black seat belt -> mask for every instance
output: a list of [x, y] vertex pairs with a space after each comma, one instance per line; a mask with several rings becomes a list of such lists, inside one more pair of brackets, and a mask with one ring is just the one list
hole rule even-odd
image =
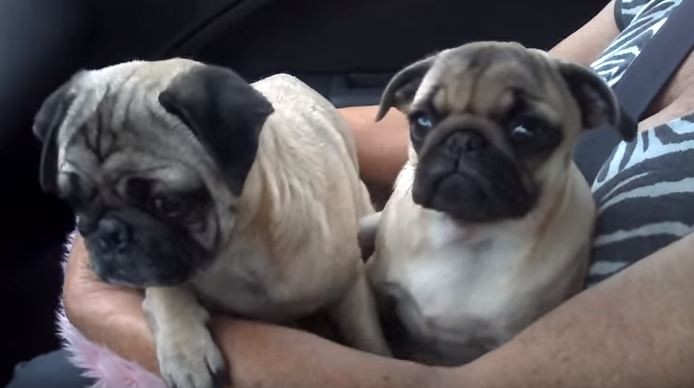
[[[639, 55], [635, 58], [613, 90], [624, 112], [628, 116], [626, 120], [636, 123], [642, 119], [644, 114], [653, 100], [668, 82], [680, 65], [692, 50], [694, 43], [694, 30], [692, 26], [694, 19], [694, 0], [683, 0], [681, 4], [673, 9], [665, 23], [644, 47]], [[599, 170], [621, 140], [617, 132], [610, 128], [602, 127], [582, 133], [574, 149], [574, 160], [590, 184], [593, 182]]]

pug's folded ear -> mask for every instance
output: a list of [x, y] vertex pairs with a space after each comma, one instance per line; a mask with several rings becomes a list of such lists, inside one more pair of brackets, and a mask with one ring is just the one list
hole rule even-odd
[[71, 80], [65, 83], [46, 98], [35, 116], [32, 129], [35, 136], [42, 141], [42, 149], [41, 153], [39, 177], [41, 186], [44, 191], [53, 193], [57, 192], [57, 177], [58, 149], [57, 138], [61, 127], [74, 100], [76, 95], [71, 89], [73, 83], [74, 77]]
[[630, 141], [634, 139], [637, 133], [637, 124], [622, 108], [619, 104], [616, 97], [608, 85], [588, 67], [564, 61], [558, 61], [559, 72], [565, 80], [581, 111], [583, 125], [585, 129], [591, 129], [606, 124], [619, 132], [623, 139]]
[[436, 56], [431, 56], [414, 63], [406, 67], [394, 75], [387, 85], [382, 94], [380, 102], [379, 110], [376, 117], [376, 121], [380, 121], [392, 107], [396, 107], [399, 111], [405, 111], [412, 101], [424, 77], [434, 63]]
[[234, 194], [240, 195], [244, 184], [256, 156], [260, 132], [267, 118], [274, 110], [269, 101], [238, 75], [229, 69], [207, 65], [199, 65], [175, 78], [167, 88], [159, 96], [159, 102], [169, 113], [175, 115], [191, 130], [217, 163], [228, 186]]

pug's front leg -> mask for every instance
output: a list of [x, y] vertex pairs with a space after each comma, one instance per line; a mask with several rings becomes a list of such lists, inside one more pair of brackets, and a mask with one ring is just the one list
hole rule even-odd
[[375, 251], [376, 236], [382, 216], [382, 212], [375, 212], [377, 213], [372, 213], [363, 217], [359, 220], [358, 241], [360, 248], [363, 262], [368, 261]]
[[345, 295], [330, 311], [332, 318], [347, 342], [352, 346], [360, 350], [384, 356], [390, 356], [391, 352], [383, 334], [379, 320], [373, 294], [361, 267], [360, 273]]
[[161, 376], [171, 388], [219, 388], [229, 385], [227, 370], [224, 357], [214, 342], [207, 326], [209, 314], [198, 302], [192, 290], [186, 287], [147, 287], [143, 307], [154, 337]]

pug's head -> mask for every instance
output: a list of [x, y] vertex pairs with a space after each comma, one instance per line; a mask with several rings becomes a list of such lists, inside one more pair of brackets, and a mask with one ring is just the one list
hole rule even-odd
[[606, 123], [618, 130], [625, 139], [634, 138], [637, 126], [622, 117], [620, 109], [609, 87], [586, 67], [551, 58], [540, 50], [528, 49], [516, 43], [490, 42], [477, 42], [446, 50], [408, 66], [395, 75], [384, 90], [377, 119], [381, 119], [392, 106], [406, 114], [409, 120], [412, 150], [410, 161], [417, 166], [412, 194], [414, 202], [424, 207], [443, 212], [462, 222], [486, 222], [523, 217], [533, 209], [544, 187], [565, 176], [571, 163], [573, 143], [580, 132]]
[[92, 71], [79, 72], [46, 99], [35, 118], [34, 131], [43, 143], [40, 179], [42, 187], [68, 201], [77, 215], [79, 232], [84, 236], [93, 268], [99, 277], [108, 282], [139, 287], [175, 285], [184, 282], [215, 258], [233, 228], [239, 199], [256, 156], [260, 131], [273, 109], [270, 103], [241, 78], [230, 70], [181, 59], [156, 62], [130, 62]]

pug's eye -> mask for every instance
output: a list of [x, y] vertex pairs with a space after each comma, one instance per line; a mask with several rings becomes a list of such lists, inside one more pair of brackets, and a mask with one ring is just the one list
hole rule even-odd
[[512, 139], [518, 141], [523, 141], [532, 139], [535, 135], [535, 133], [532, 128], [529, 129], [524, 126], [520, 125], [518, 126], [517, 126], [512, 130], [511, 135]]
[[426, 115], [423, 115], [418, 117], [416, 121], [418, 125], [424, 128], [430, 128], [433, 126], [432, 122], [431, 117], [430, 117]]
[[433, 122], [433, 118], [428, 114], [424, 113], [416, 113], [410, 116], [411, 130], [411, 135], [414, 141], [421, 141], [426, 135], [434, 126]]
[[151, 203], [155, 212], [161, 216], [171, 219], [179, 219], [185, 217], [190, 212], [191, 208], [190, 202], [179, 196], [172, 196], [154, 195], [151, 199]]
[[525, 117], [511, 125], [512, 127], [510, 134], [511, 141], [518, 143], [525, 143], [531, 141], [537, 137], [544, 129], [543, 124], [538, 120], [534, 118], [530, 117]]
[[126, 186], [126, 196], [136, 201], [141, 204], [146, 203], [152, 189], [153, 183], [149, 180], [141, 178], [132, 178], [127, 181]]

